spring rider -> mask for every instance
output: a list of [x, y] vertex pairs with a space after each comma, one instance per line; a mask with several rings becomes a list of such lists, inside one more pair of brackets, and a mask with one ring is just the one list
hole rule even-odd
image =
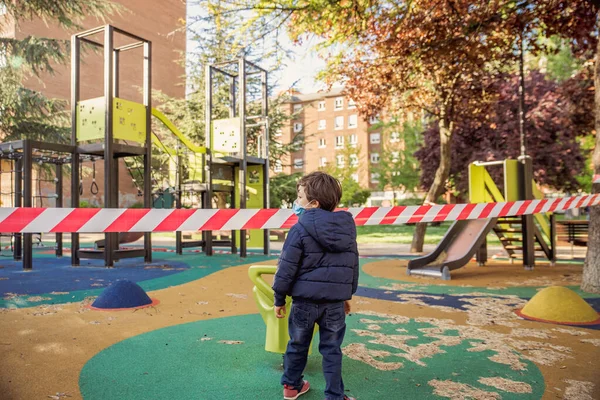
[[[276, 272], [277, 266], [261, 265], [254, 265], [249, 268], [248, 273], [251, 280], [254, 284], [253, 293], [256, 302], [260, 313], [266, 325], [266, 331], [265, 350], [271, 352], [283, 354], [286, 350], [287, 344], [289, 340], [288, 325], [288, 318], [291, 307], [292, 299], [288, 296], [286, 299], [286, 314], [284, 318], [277, 318], [274, 312], [274, 292], [267, 282], [263, 279], [262, 275], [268, 274], [273, 276]], [[309, 351], [309, 355], [312, 351], [312, 342]], [[315, 326], [315, 334], [318, 330], [318, 326]]]

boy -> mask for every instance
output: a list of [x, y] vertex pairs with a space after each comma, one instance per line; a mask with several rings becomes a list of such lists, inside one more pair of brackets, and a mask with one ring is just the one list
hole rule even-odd
[[310, 386], [302, 374], [306, 365], [309, 347], [313, 335], [315, 323], [319, 325], [320, 339], [319, 350], [323, 357], [323, 371], [326, 383], [325, 394], [327, 400], [354, 400], [345, 395], [341, 373], [342, 367], [342, 354], [341, 347], [346, 329], [345, 315], [351, 311], [349, 301], [357, 290], [359, 272], [355, 222], [349, 212], [334, 212], [342, 195], [341, 185], [335, 178], [322, 172], [314, 172], [301, 178], [297, 185], [297, 199], [294, 204], [294, 213], [300, 217], [298, 223], [291, 228], [283, 247], [273, 285], [275, 293], [275, 312], [278, 318], [285, 318], [285, 295], [292, 295], [293, 301], [289, 318], [289, 332], [290, 338], [284, 358], [284, 372], [281, 382], [284, 387], [284, 400], [294, 400], [309, 390]]

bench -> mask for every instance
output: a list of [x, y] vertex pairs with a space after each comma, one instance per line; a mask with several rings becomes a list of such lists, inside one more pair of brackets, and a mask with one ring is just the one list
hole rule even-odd
[[558, 221], [557, 223], [561, 225], [566, 229], [567, 237], [567, 242], [575, 246], [582, 246], [587, 247], [588, 243], [589, 220], [567, 220], [565, 221]]

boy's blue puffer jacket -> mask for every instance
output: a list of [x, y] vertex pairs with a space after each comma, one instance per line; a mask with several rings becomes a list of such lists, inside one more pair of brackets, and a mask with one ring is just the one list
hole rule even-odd
[[285, 304], [285, 296], [290, 295], [295, 299], [299, 299], [317, 302], [331, 302], [349, 300], [357, 290], [359, 270], [355, 223], [351, 214], [345, 211], [331, 212], [318, 208], [306, 210], [300, 217], [298, 223], [291, 228], [283, 247], [273, 285], [275, 293], [275, 306], [281, 306]]

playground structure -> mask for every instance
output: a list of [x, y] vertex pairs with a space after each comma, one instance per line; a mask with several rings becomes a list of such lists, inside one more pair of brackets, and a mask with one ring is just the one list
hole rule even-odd
[[[487, 234], [494, 231], [512, 261], [521, 257], [525, 269], [534, 269], [536, 252], [541, 253], [554, 265], [556, 258], [555, 221], [553, 213], [543, 214], [538, 213], [534, 215], [455, 221], [434, 251], [426, 256], [414, 259], [408, 263], [407, 270], [408, 275], [419, 275], [437, 277], [446, 280], [450, 280], [450, 271], [460, 268], [470, 261], [474, 254], [480, 267], [487, 263]], [[522, 157], [517, 160], [508, 160], [493, 162], [475, 162], [469, 165], [469, 194], [471, 203], [511, 202], [521, 200], [540, 199], [544, 197], [533, 180], [531, 158]], [[503, 167], [504, 180], [502, 184], [504, 194], [494, 182], [486, 167]]]
[[[91, 162], [95, 176], [97, 160], [102, 160], [104, 171], [104, 208], [119, 208], [119, 159], [123, 160], [145, 208], [213, 208], [213, 196], [219, 192], [229, 203], [228, 208], [268, 208], [268, 117], [267, 71], [243, 59], [206, 66], [206, 147], [196, 145], [178, 130], [163, 113], [152, 107], [152, 53], [150, 41], [110, 25], [106, 25], [73, 35], [71, 41], [71, 133], [70, 144], [41, 142], [28, 139], [0, 144], [0, 159], [5, 173], [10, 173], [10, 191], [2, 191], [3, 206], [34, 207], [33, 199], [38, 198], [38, 207], [43, 207], [43, 198], [55, 198], [55, 207], [63, 207], [63, 177], [65, 172], [71, 175], [71, 208], [79, 208], [82, 189], [82, 162]], [[81, 258], [103, 259], [106, 266], [112, 267], [120, 258], [143, 257], [145, 262], [152, 262], [152, 244], [150, 232], [104, 233], [104, 239], [96, 242], [94, 248], [80, 248], [79, 233], [71, 233], [71, 265], [79, 265]], [[247, 257], [247, 245], [263, 248], [265, 255], [269, 252], [268, 231], [247, 231], [231, 232], [229, 240], [213, 240], [212, 231], [202, 231], [202, 240], [184, 242], [182, 232], [176, 232], [176, 250], [180, 255], [186, 247], [201, 247], [207, 255], [213, 255], [213, 246], [230, 246], [232, 252], [236, 253], [238, 240], [241, 257]], [[119, 90], [122, 85], [119, 72], [120, 53], [143, 47], [143, 104], [119, 97]], [[82, 43], [103, 50], [103, 97], [80, 99], [81, 76], [80, 72]], [[32, 233], [11, 233], [10, 237], [14, 260], [23, 260], [23, 269], [32, 269]], [[43, 180], [55, 183], [56, 193], [44, 196], [40, 188], [34, 196], [32, 183]], [[137, 240], [144, 235], [144, 248], [121, 248], [120, 244]], [[56, 256], [63, 256], [62, 233], [56, 233]], [[53, 179], [44, 179], [44, 164], [55, 165]], [[166, 133], [166, 138], [153, 131], [153, 117]], [[119, 35], [119, 44], [127, 39], [130, 43], [115, 46], [115, 35]], [[37, 175], [32, 174], [35, 162], [40, 165]], [[99, 193], [94, 178], [91, 193]], [[225, 92], [226, 98], [214, 95]], [[96, 35], [104, 37], [100, 40], [92, 39]], [[64, 171], [65, 165], [70, 166], [70, 171]]]

